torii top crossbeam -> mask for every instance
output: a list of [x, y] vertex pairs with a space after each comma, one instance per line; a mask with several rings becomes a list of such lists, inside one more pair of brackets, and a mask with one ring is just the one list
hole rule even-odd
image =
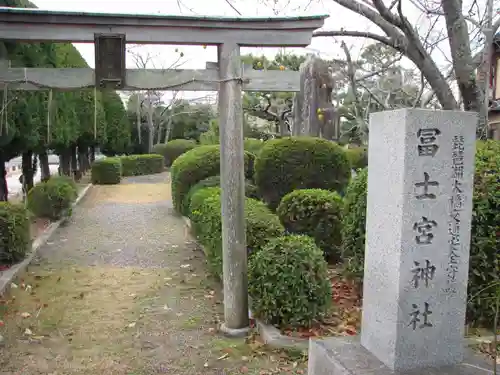
[[242, 46], [278, 46], [303, 47], [310, 43], [313, 31], [323, 26], [326, 15], [301, 17], [252, 18], [204, 17], [182, 16], [115, 14], [80, 12], [53, 11], [34, 9], [0, 7], [0, 39], [24, 41], [83, 42], [94, 42], [95, 34], [125, 34], [127, 43], [142, 44], [221, 44], [227, 42], [232, 42]]

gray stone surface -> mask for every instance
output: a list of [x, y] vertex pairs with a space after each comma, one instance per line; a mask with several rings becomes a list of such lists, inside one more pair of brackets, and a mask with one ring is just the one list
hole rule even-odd
[[[332, 91], [334, 87], [334, 82], [331, 69], [326, 62], [313, 55], [309, 55], [300, 68], [300, 92], [295, 94], [293, 102], [293, 116], [292, 135], [299, 136], [314, 136], [329, 139], [334, 139], [338, 138], [338, 129], [340, 117], [337, 110], [333, 107], [332, 100]], [[318, 115], [318, 109], [322, 115], [322, 120]]]
[[472, 203], [473, 171], [476, 113], [406, 109], [372, 114], [370, 124], [366, 251], [364, 280], [362, 330], [361, 343], [388, 367], [397, 371], [459, 363], [463, 357], [463, 344]]
[[396, 374], [401, 375], [488, 375], [493, 373], [491, 369], [492, 365], [468, 352], [467, 359], [458, 365], [436, 368], [417, 369], [401, 372], [395, 372], [390, 369], [360, 344], [358, 338], [351, 337], [349, 338], [332, 338], [321, 340], [311, 340], [309, 350], [308, 375], [392, 375]]

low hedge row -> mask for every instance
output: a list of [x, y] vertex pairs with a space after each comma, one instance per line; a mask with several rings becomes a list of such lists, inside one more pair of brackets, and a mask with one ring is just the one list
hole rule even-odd
[[0, 265], [10, 265], [21, 261], [30, 250], [31, 248], [30, 225], [28, 210], [22, 205], [18, 204], [13, 204], [6, 202], [0, 202]]
[[122, 176], [136, 176], [160, 173], [164, 171], [164, 156], [157, 154], [144, 154], [142, 155], [135, 155], [123, 156], [121, 157], [122, 169]]
[[160, 173], [164, 171], [164, 158], [162, 155], [154, 154], [144, 154], [142, 155], [133, 155], [117, 157], [109, 157], [94, 161], [91, 167], [91, 182], [94, 184], [119, 184], [122, 177], [131, 176], [136, 176]]
[[91, 167], [91, 182], [94, 184], [104, 185], [111, 184], [119, 184], [121, 180], [122, 174], [122, 164], [120, 158], [114, 157], [110, 157], [101, 159], [94, 161]]
[[[221, 189], [217, 187], [211, 187], [198, 190], [192, 195], [190, 205], [190, 216], [196, 236], [207, 252], [207, 256], [212, 269], [217, 276], [222, 277], [222, 229], [221, 206]], [[275, 215], [261, 202], [251, 198], [245, 198], [245, 215], [247, 250], [251, 253], [261, 248], [271, 238], [277, 237], [284, 234], [284, 229], [279, 220], [279, 218]]]
[[[176, 159], [172, 165], [171, 170], [171, 182], [172, 196], [174, 207], [177, 211], [187, 216], [189, 214], [184, 203], [185, 198], [191, 188], [199, 182], [209, 177], [219, 175], [220, 173], [220, 150], [219, 145], [205, 145], [193, 149], [183, 154]], [[244, 157], [244, 166], [247, 176], [249, 169], [249, 160], [254, 156], [246, 151]]]
[[164, 163], [166, 167], [170, 167], [175, 160], [181, 155], [186, 152], [198, 146], [195, 140], [181, 139], [176, 139], [165, 143], [155, 145], [152, 150], [154, 154], [158, 154], [164, 156]]

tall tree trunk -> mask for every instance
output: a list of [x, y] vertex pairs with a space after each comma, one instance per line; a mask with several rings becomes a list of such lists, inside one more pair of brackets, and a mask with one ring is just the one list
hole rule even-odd
[[80, 176], [79, 175], [78, 165], [77, 152], [77, 145], [75, 144], [71, 144], [70, 146], [71, 160], [71, 169], [72, 175], [75, 180], [79, 180]]
[[60, 174], [63, 175], [71, 177], [71, 151], [69, 147], [64, 147], [61, 152], [59, 156], [60, 160]]
[[147, 153], [151, 153], [153, 148], [154, 142], [154, 130], [153, 115], [153, 111], [154, 109], [152, 105], [151, 98], [149, 98], [148, 111], [148, 131], [149, 129], [148, 136], [148, 142]]
[[85, 174], [88, 169], [88, 165], [87, 154], [87, 147], [80, 147], [79, 145], [78, 150], [78, 169], [81, 175]]
[[22, 177], [23, 187], [26, 193], [33, 188], [34, 182], [33, 158], [33, 151], [27, 151], [22, 154]]
[[95, 160], [95, 146], [93, 145], [91, 146], [90, 147], [90, 152], [89, 159], [91, 165]]
[[41, 181], [46, 181], [51, 178], [50, 177], [50, 169], [48, 155], [46, 150], [44, 150], [39, 153], [38, 157], [40, 166], [41, 174]]
[[0, 201], [8, 201], [8, 196], [7, 177], [7, 173], [5, 165], [5, 159], [2, 151], [0, 151], [0, 178], [1, 176], [0, 185]]

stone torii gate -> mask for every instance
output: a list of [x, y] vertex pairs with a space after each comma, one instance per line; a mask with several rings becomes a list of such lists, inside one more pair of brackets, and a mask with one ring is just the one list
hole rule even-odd
[[[74, 90], [88, 88], [106, 88], [118, 90], [152, 90], [219, 91], [222, 201], [223, 267], [224, 307], [225, 320], [222, 329], [231, 336], [246, 332], [248, 325], [247, 260], [244, 214], [244, 179], [242, 91], [300, 92], [299, 73], [287, 71], [256, 71], [244, 69], [240, 57], [240, 46], [277, 47], [305, 47], [310, 44], [313, 31], [323, 26], [326, 16], [316, 16], [289, 18], [234, 18], [111, 14], [51, 11], [34, 9], [0, 8], [0, 40], [32, 42], [63, 42], [94, 43], [96, 52], [96, 69], [12, 68], [0, 67], [0, 88], [24, 90]], [[212, 64], [205, 70], [149, 70], [125, 69], [125, 47], [126, 43], [141, 44], [216, 45], [218, 49], [218, 62], [215, 70]]]

